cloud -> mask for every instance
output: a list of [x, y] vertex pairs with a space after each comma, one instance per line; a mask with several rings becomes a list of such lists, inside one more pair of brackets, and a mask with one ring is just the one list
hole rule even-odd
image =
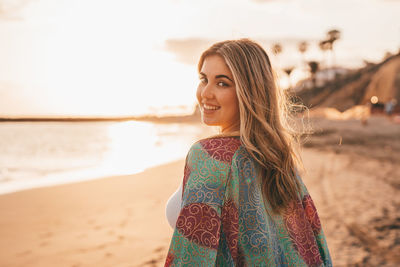
[[180, 62], [191, 65], [196, 64], [202, 52], [215, 42], [217, 41], [215, 40], [203, 38], [188, 38], [184, 39], [167, 39], [164, 44], [164, 49], [169, 52], [170, 52], [176, 55], [176, 59]]
[[[192, 65], [196, 65], [200, 56], [202, 52], [214, 43], [222, 40], [202, 38], [187, 38], [185, 39], [167, 39], [164, 44], [164, 50], [173, 54], [176, 56], [176, 60], [182, 63]], [[305, 41], [311, 43], [319, 41], [311, 38], [289, 37], [285, 37], [277, 39], [271, 38], [259, 37], [261, 38], [249, 38], [259, 43], [269, 54], [273, 44], [278, 43], [284, 46], [292, 46], [296, 47], [300, 42]]]

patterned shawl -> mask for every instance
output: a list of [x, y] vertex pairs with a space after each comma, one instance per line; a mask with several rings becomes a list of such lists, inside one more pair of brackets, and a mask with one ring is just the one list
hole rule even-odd
[[271, 212], [271, 207], [263, 201], [258, 175], [254, 161], [241, 143], [239, 137], [214, 137], [201, 140], [192, 145], [187, 155], [184, 172], [181, 209], [175, 227], [166, 260], [165, 266], [332, 266], [331, 260], [326, 241], [315, 206], [304, 184], [298, 175], [301, 186], [301, 190], [298, 201], [292, 204], [283, 215], [279, 215], [266, 212], [265, 207]]

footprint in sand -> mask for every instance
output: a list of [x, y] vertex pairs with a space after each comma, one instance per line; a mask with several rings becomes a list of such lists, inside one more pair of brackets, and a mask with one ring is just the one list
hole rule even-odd
[[17, 257], [21, 257], [32, 253], [32, 251], [31, 250], [27, 250], [16, 254]]
[[45, 239], [49, 238], [53, 236], [53, 233], [51, 232], [46, 232], [39, 234], [40, 239]]
[[155, 252], [160, 252], [165, 248], [162, 246], [159, 247], [153, 250]]
[[48, 240], [53, 236], [53, 233], [49, 231], [50, 232], [46, 232], [39, 234], [39, 238], [41, 242], [39, 245], [40, 247], [44, 247], [48, 245], [49, 244]]
[[148, 265], [146, 264], [151, 265], [156, 265], [158, 261], [157, 259], [152, 259], [143, 263], [145, 264]]
[[40, 243], [39, 245], [40, 247], [44, 247], [48, 245], [49, 243], [50, 242], [45, 242], [47, 241]]
[[106, 244], [102, 244], [97, 246], [96, 245], [96, 249], [103, 249], [107, 247], [107, 245]]

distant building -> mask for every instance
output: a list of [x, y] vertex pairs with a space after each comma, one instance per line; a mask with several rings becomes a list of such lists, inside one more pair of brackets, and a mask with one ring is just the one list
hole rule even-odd
[[314, 77], [310, 77], [304, 80], [299, 81], [294, 87], [293, 89], [295, 92], [300, 91], [304, 89], [310, 89], [314, 87], [321, 87], [325, 86], [328, 82], [333, 80], [337, 77], [340, 76], [345, 75], [351, 72], [353, 70], [340, 67], [337, 67], [333, 68], [328, 68], [317, 71]]

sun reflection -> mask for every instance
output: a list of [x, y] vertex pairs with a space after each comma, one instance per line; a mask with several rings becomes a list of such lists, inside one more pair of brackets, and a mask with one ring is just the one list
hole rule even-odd
[[104, 159], [103, 168], [113, 173], [118, 173], [125, 174], [134, 173], [142, 171], [151, 164], [149, 160], [150, 153], [149, 148], [154, 146], [159, 141], [155, 129], [154, 125], [149, 123], [132, 121], [111, 124], [108, 130], [108, 135], [110, 139], [109, 147]]

